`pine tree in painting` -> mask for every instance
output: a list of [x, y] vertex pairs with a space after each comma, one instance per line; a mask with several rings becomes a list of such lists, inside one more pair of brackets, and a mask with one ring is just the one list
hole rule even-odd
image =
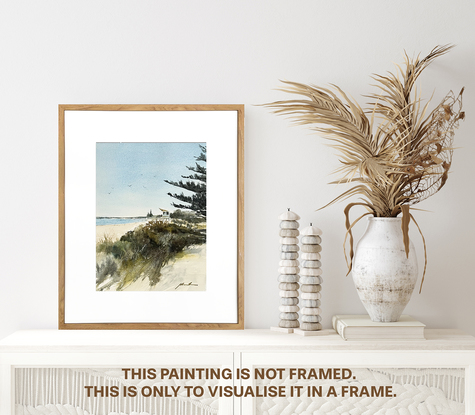
[[179, 209], [186, 209], [191, 210], [202, 216], [206, 217], [206, 166], [204, 165], [198, 164], [198, 162], [202, 162], [206, 163], [206, 147], [201, 145], [200, 144], [201, 154], [196, 157], [196, 161], [195, 166], [186, 166], [186, 168], [192, 172], [190, 175], [182, 175], [182, 179], [190, 179], [185, 181], [175, 181], [165, 180], [165, 182], [172, 185], [189, 191], [193, 193], [192, 195], [185, 195], [183, 192], [179, 194], [175, 193], [168, 193], [168, 195], [184, 203], [172, 203], [173, 206]]

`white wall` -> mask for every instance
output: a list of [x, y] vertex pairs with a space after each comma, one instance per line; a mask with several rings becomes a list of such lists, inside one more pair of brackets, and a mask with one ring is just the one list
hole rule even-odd
[[[322, 310], [326, 327], [334, 313], [363, 313], [350, 277], [346, 278], [342, 247], [344, 235], [343, 203], [318, 212], [314, 211], [342, 191], [328, 184], [330, 171], [337, 166], [336, 159], [321, 139], [256, 105], [286, 97], [276, 90], [279, 78], [323, 85], [334, 82], [364, 103], [361, 95], [369, 92], [370, 74], [393, 70], [392, 62], [401, 62], [401, 52], [426, 53], [437, 44], [456, 43], [457, 48], [433, 64], [421, 79], [423, 91], [428, 98], [436, 86], [435, 103], [449, 90], [466, 86], [465, 108], [468, 116], [457, 133], [453, 170], [445, 189], [419, 206], [430, 211], [415, 214], [427, 240], [429, 263], [423, 294], [415, 294], [405, 311], [432, 327], [461, 328], [474, 335], [474, 237], [475, 232], [473, 182], [474, 154], [475, 74], [475, 2], [468, 0], [385, 0], [296, 0], [187, 1], [183, 0], [81, 0], [17, 0], [0, 2], [0, 66], [1, 208], [0, 338], [18, 329], [57, 328], [57, 104], [64, 103], [240, 103], [246, 104], [245, 146], [246, 328], [265, 328], [278, 322], [277, 263], [279, 259], [278, 215], [289, 207], [302, 215], [302, 226], [311, 221], [324, 230], [324, 285]], [[421, 243], [417, 233], [412, 234], [422, 260]]]

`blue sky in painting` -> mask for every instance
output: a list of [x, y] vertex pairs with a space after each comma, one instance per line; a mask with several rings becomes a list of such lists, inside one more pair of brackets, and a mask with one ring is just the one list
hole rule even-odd
[[182, 175], [187, 175], [191, 173], [185, 166], [195, 166], [195, 157], [201, 153], [199, 144], [205, 145], [205, 143], [96, 143], [96, 216], [100, 217], [121, 216], [145, 216], [150, 210], [157, 215], [159, 207], [172, 211], [176, 209], [170, 204], [176, 200], [167, 195], [168, 192], [175, 193], [181, 193], [182, 189], [175, 187], [164, 182], [165, 179], [175, 181], [180, 180]]

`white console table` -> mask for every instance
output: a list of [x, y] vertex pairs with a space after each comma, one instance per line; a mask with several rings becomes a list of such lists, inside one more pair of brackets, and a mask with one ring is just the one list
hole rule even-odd
[[[306, 337], [262, 330], [226, 331], [72, 331], [38, 330], [20, 331], [0, 341], [0, 415], [52, 414], [97, 415], [123, 414], [176, 415], [240, 414], [244, 415], [317, 414], [475, 414], [475, 338], [456, 330], [428, 330], [425, 341], [344, 341], [332, 330], [325, 336]], [[125, 379], [121, 368], [200, 368], [231, 369], [235, 375], [237, 369], [262, 370], [282, 368], [282, 379], [247, 379], [193, 380]], [[272, 386], [304, 386], [300, 397], [212, 397], [206, 392], [201, 398], [185, 396], [183, 388], [188, 385], [204, 387], [227, 386], [261, 388]], [[87, 397], [84, 386], [142, 387], [181, 386], [180, 393], [171, 397]], [[350, 368], [354, 376], [350, 379], [290, 379], [290, 368]], [[395, 397], [324, 396], [329, 389], [354, 386], [358, 389], [391, 385]], [[323, 396], [307, 396], [308, 387], [325, 392]]]

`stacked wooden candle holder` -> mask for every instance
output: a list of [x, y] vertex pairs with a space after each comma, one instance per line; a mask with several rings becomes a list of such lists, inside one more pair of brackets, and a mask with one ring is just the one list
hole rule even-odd
[[300, 272], [300, 288], [301, 320], [300, 329], [294, 331], [298, 334], [305, 335], [316, 335], [322, 328], [320, 315], [322, 274], [321, 265], [321, 241], [322, 230], [311, 225], [303, 229], [301, 233], [301, 252], [302, 266]]
[[299, 327], [298, 314], [299, 309], [298, 305], [299, 301], [298, 295], [299, 283], [299, 267], [298, 254], [299, 248], [298, 244], [299, 226], [298, 220], [300, 219], [299, 215], [289, 210], [278, 217], [281, 220], [280, 227], [281, 259], [279, 263], [279, 275], [278, 279], [279, 283], [280, 305], [279, 309], [280, 313], [280, 321], [278, 327], [273, 327], [270, 329], [291, 333], [295, 329]]

